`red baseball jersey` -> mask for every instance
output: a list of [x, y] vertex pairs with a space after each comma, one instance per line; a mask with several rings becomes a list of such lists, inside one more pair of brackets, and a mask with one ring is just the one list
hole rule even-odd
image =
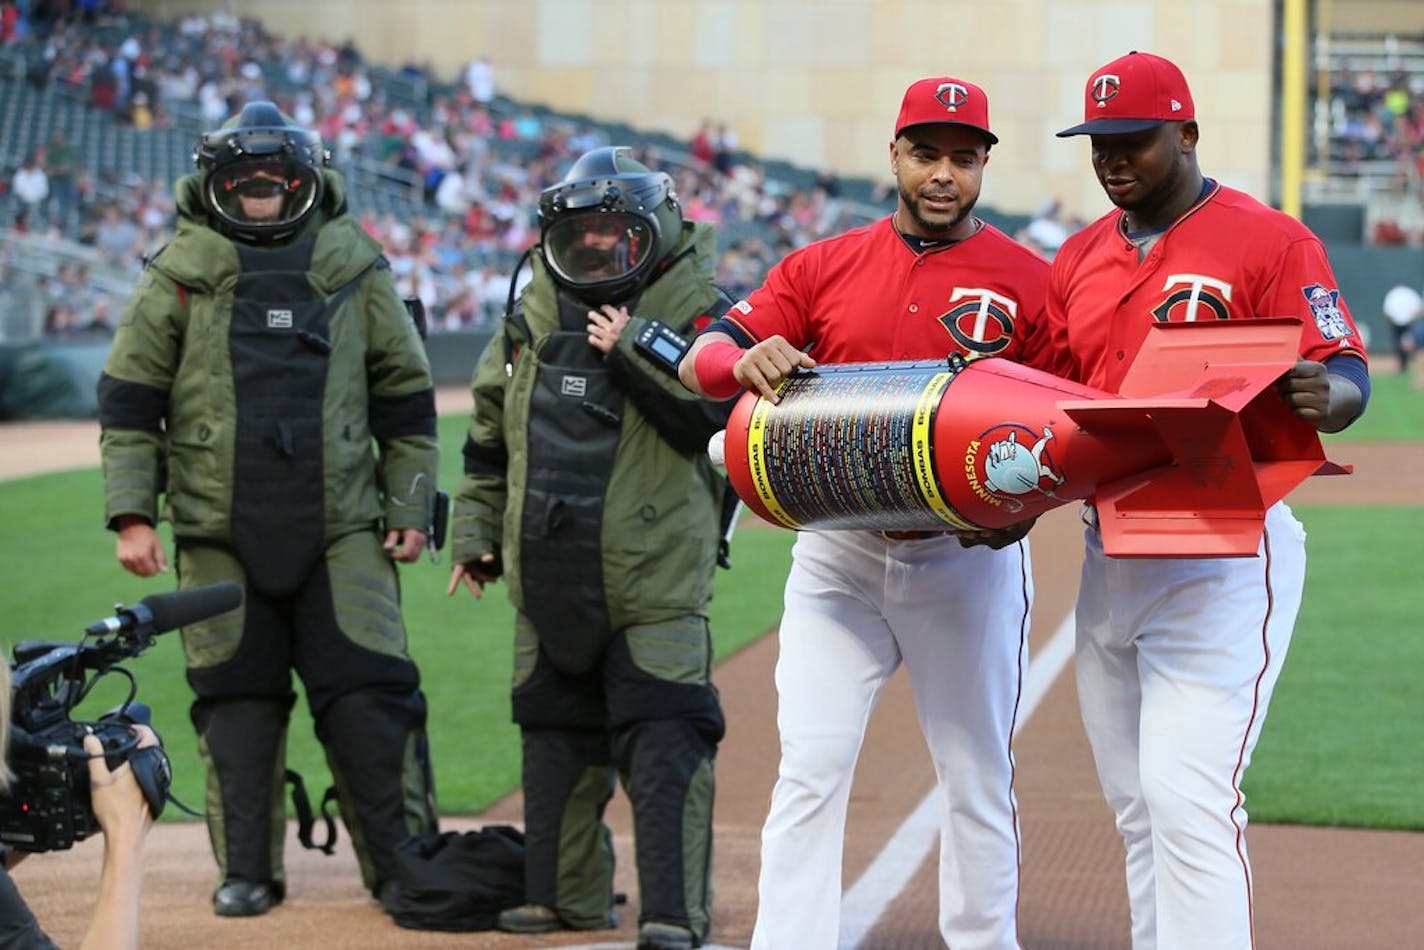
[[812, 347], [811, 354], [820, 364], [940, 359], [957, 352], [969, 356], [999, 356], [1052, 371], [1044, 361], [1054, 357], [1054, 350], [1037, 331], [1043, 324], [1049, 262], [988, 224], [968, 239], [949, 245], [928, 241], [924, 251], [913, 250], [886, 219], [795, 250], [771, 269], [763, 285], [723, 316], [755, 342], [779, 334], [797, 348]]
[[1295, 316], [1304, 322], [1300, 355], [1319, 362], [1339, 352], [1365, 358], [1364, 347], [1319, 240], [1301, 223], [1239, 191], [1216, 184], [1160, 237], [1143, 260], [1123, 232], [1124, 213], [1116, 209], [1065, 241], [1052, 263], [1047, 307], [1055, 338], [1068, 348], [1072, 363], [1061, 374], [1089, 385], [1116, 393], [1152, 323]]

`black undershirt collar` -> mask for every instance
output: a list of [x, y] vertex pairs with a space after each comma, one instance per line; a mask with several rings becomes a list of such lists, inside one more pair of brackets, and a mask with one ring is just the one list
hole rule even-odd
[[894, 216], [892, 214], [892, 224], [897, 234], [910, 250], [917, 254], [924, 254], [933, 253], [953, 246], [980, 232], [984, 228], [984, 223], [981, 219], [973, 218], [974, 228], [970, 235], [963, 238], [948, 238], [944, 239], [928, 238], [907, 234], [899, 229]]

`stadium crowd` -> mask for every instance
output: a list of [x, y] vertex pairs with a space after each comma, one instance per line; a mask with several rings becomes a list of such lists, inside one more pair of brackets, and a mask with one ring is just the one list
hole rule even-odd
[[[194, 128], [212, 129], [251, 99], [270, 98], [301, 125], [319, 130], [339, 168], [356, 159], [386, 170], [424, 198], [410, 213], [364, 206], [359, 188], [351, 198], [367, 231], [383, 243], [404, 294], [422, 299], [435, 330], [477, 329], [500, 317], [519, 258], [539, 237], [533, 212], [540, 191], [558, 179], [574, 157], [602, 144], [637, 144], [639, 161], [672, 174], [687, 217], [720, 225], [720, 283], [737, 297], [759, 284], [770, 265], [795, 248], [876, 216], [892, 205], [894, 196], [881, 189], [868, 204], [845, 201], [837, 178], [825, 172], [804, 188], [769, 179], [761, 165], [737, 150], [737, 138], [725, 123], [707, 119], [678, 153], [639, 143], [611, 143], [608, 132], [594, 123], [523, 107], [499, 96], [494, 67], [481, 55], [446, 82], [428, 65], [409, 63], [389, 72], [370, 65], [354, 45], [281, 38], [257, 23], [223, 11], [156, 24], [125, 14], [123, 0], [0, 0], [3, 47], [24, 54], [30, 86], [63, 85], [118, 121], [139, 128], [167, 128], [184, 116]], [[83, 167], [59, 130], [1, 181], [12, 232], [67, 237], [97, 250], [103, 265], [131, 273], [167, 238], [172, 222], [171, 182], [138, 178], [131, 170]], [[1367, 72], [1339, 75], [1332, 90], [1333, 134], [1351, 161], [1396, 159], [1402, 183], [1424, 175], [1424, 76]], [[1049, 256], [1083, 221], [1066, 219], [1057, 200], [1050, 199], [1015, 236]], [[403, 98], [390, 92], [390, 76], [421, 95]], [[45, 326], [73, 323], [52, 313]]]
[[1357, 71], [1341, 70], [1333, 78], [1330, 101], [1332, 137], [1340, 146], [1344, 173], [1360, 162], [1391, 162], [1396, 164], [1395, 188], [1402, 191], [1417, 186], [1424, 175], [1424, 72], [1414, 73], [1401, 69], [1385, 72], [1366, 69]]
[[[58, 83], [86, 91], [88, 105], [142, 128], [163, 128], [195, 103], [201, 126], [213, 129], [250, 99], [271, 98], [300, 124], [320, 131], [338, 166], [360, 156], [420, 184], [425, 202], [415, 215], [363, 209], [361, 222], [384, 246], [405, 295], [421, 297], [436, 329], [475, 329], [502, 314], [515, 263], [538, 236], [533, 211], [540, 191], [557, 180], [574, 157], [609, 141], [607, 132], [588, 122], [553, 118], [496, 100], [493, 68], [480, 56], [451, 83], [438, 84], [430, 67], [407, 64], [396, 75], [430, 90], [425, 107], [410, 106], [388, 95], [354, 46], [284, 39], [232, 14], [190, 15], [162, 27], [123, 17], [120, 2], [93, 0], [87, 16], [62, 17], [59, 5], [7, 1], [6, 45], [29, 46], [31, 85]], [[735, 295], [759, 284], [768, 266], [788, 251], [848, 224], [836, 179], [824, 174], [807, 190], [769, 181], [759, 164], [736, 157], [734, 135], [709, 119], [680, 155], [641, 146], [639, 160], [673, 175], [688, 217], [724, 226], [721, 282]], [[106, 262], [133, 271], [167, 236], [173, 209], [168, 182], [134, 180], [115, 171], [78, 168], [62, 133], [26, 157], [7, 183], [14, 195], [11, 227], [20, 233], [54, 232], [100, 249]]]

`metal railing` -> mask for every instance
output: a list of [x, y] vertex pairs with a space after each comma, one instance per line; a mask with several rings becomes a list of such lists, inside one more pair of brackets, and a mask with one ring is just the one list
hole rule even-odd
[[358, 155], [344, 162], [334, 163], [334, 167], [347, 179], [348, 193], [357, 198], [363, 190], [384, 190], [399, 204], [412, 213], [422, 210], [425, 204], [424, 178], [417, 173], [401, 167]]
[[0, 273], [4, 276], [5, 292], [0, 298], [0, 342], [24, 342], [42, 336], [48, 303], [42, 289], [46, 282], [55, 279], [66, 265], [83, 266], [90, 272], [85, 288], [95, 297], [107, 297], [113, 305], [110, 310], [117, 316], [119, 306], [131, 292], [134, 282], [134, 273], [112, 267], [97, 249], [65, 238], [0, 231]]

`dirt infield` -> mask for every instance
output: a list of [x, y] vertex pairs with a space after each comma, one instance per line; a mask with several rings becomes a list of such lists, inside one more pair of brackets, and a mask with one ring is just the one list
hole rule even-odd
[[[510, 948], [632, 945], [636, 912], [629, 816], [621, 794], [610, 809], [619, 859], [619, 888], [631, 895], [617, 931], [558, 937], [517, 937], [492, 933], [453, 935], [399, 930], [363, 895], [345, 836], [333, 859], [301, 850], [289, 828], [289, 900], [268, 916], [252, 920], [218, 920], [208, 908], [215, 875], [203, 827], [163, 822], [149, 837], [143, 932], [145, 948], [329, 947], [334, 948]], [[1016, 740], [1025, 865], [1020, 910], [1022, 943], [1032, 950], [1109, 950], [1128, 946], [1120, 848], [1109, 811], [1100, 798], [1078, 717], [1072, 676], [1054, 677]], [[1367, 950], [1417, 945], [1424, 923], [1417, 872], [1424, 863], [1424, 835], [1252, 825], [1250, 840], [1256, 879], [1258, 947], [1298, 950]], [[716, 677], [726, 709], [729, 731], [719, 756], [713, 944], [745, 948], [754, 916], [758, 836], [777, 766], [772, 675], [776, 638], [768, 635], [720, 665]], [[870, 727], [852, 796], [846, 844], [846, 884], [881, 879], [885, 847], [934, 784], [906, 680], [900, 673], [886, 691]], [[935, 922], [934, 862], [929, 838], [920, 849], [901, 853], [905, 883], [887, 891], [854, 888], [846, 913], [867, 915], [861, 946], [889, 950], [941, 947]], [[1335, 460], [1357, 465], [1352, 478], [1313, 478], [1291, 497], [1299, 503], [1418, 504], [1418, 472], [1424, 469], [1424, 446], [1351, 446], [1333, 448]], [[14, 875], [45, 925], [61, 945], [78, 944], [103, 847], [91, 841], [71, 851], [30, 859]], [[1054, 649], [1052, 635], [1069, 612], [1077, 578], [1080, 525], [1072, 505], [1044, 517], [1035, 531], [1035, 665]], [[0, 478], [97, 463], [97, 433], [92, 424], [0, 426]], [[445, 819], [447, 831], [519, 821], [520, 803], [517, 792], [482, 815]], [[442, 393], [442, 410], [457, 410], [462, 393]], [[442, 761], [438, 771], [477, 765]]]
[[[100, 465], [99, 430], [96, 422], [85, 420], [0, 423], [0, 480]], [[464, 387], [443, 387], [437, 391], [437, 408], [440, 413], [468, 412], [472, 398], [469, 389]]]

